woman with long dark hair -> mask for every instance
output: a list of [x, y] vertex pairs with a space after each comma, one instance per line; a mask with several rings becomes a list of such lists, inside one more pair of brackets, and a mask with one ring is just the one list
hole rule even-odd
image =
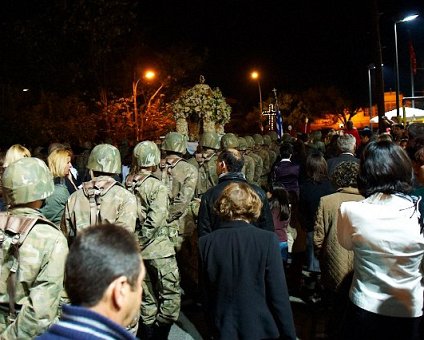
[[345, 202], [341, 205], [338, 222], [338, 240], [343, 247], [354, 252], [354, 276], [350, 291], [350, 304], [345, 323], [343, 339], [420, 339], [419, 327], [423, 306], [423, 270], [424, 240], [419, 212], [419, 202], [417, 198], [409, 195], [412, 185], [412, 167], [411, 162], [404, 150], [390, 141], [370, 142], [361, 156], [358, 180], [358, 189], [366, 199], [359, 202]]

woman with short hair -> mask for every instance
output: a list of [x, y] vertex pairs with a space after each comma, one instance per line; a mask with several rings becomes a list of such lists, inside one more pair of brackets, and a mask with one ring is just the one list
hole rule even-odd
[[338, 222], [338, 240], [343, 247], [354, 252], [354, 276], [350, 291], [350, 304], [345, 322], [344, 339], [420, 339], [419, 327], [423, 306], [423, 284], [422, 279], [423, 269], [424, 241], [418, 208], [419, 202], [417, 198], [409, 195], [412, 187], [412, 169], [411, 162], [404, 150], [390, 141], [370, 142], [361, 157], [358, 179], [358, 189], [366, 199], [359, 202], [345, 202], [341, 205]]
[[259, 217], [262, 205], [261, 200], [254, 190], [248, 184], [241, 182], [234, 182], [226, 186], [216, 203], [215, 207], [222, 221], [218, 229], [207, 235], [200, 237], [199, 244], [207, 303], [208, 320], [212, 322], [212, 330], [218, 339], [296, 339], [295, 331], [284, 272], [280, 253], [278, 240], [275, 233], [257, 228], [250, 223]]

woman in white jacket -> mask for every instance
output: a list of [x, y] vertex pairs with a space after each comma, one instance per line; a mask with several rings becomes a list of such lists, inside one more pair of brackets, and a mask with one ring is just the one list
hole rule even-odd
[[345, 202], [341, 205], [338, 222], [338, 240], [343, 247], [354, 252], [354, 276], [350, 292], [350, 305], [345, 322], [343, 339], [420, 339], [419, 327], [423, 306], [423, 285], [422, 280], [423, 268], [424, 240], [419, 219], [419, 199], [408, 195], [412, 184], [412, 166], [407, 154], [398, 146], [389, 141], [370, 142], [361, 157], [358, 179], [358, 189], [366, 199], [359, 202]]

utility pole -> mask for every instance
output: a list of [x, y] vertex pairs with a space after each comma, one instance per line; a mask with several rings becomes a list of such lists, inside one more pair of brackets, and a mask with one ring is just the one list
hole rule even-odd
[[379, 128], [378, 127], [379, 133], [383, 133], [385, 129], [383, 121], [383, 118], [385, 114], [384, 91], [383, 63], [382, 57], [382, 53], [379, 22], [381, 13], [379, 12], [378, 5], [378, 0], [373, 0], [371, 16], [372, 16], [372, 27], [374, 47], [374, 60], [376, 60], [375, 65], [375, 81], [376, 91], [375, 91], [378, 114]]

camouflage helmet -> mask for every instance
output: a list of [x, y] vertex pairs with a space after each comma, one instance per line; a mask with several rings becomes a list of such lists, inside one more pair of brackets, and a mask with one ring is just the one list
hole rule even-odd
[[231, 133], [226, 133], [221, 139], [221, 149], [224, 150], [231, 149], [229, 148], [237, 149], [239, 145], [238, 137], [235, 134]]
[[272, 142], [274, 142], [278, 140], [278, 135], [276, 131], [269, 131], [268, 134], [270, 137]]
[[148, 141], [144, 141], [139, 143], [138, 143], [134, 149], [133, 154], [136, 159], [137, 165], [141, 167], [146, 167], [159, 165], [160, 161], [160, 151], [158, 147], [154, 142]]
[[204, 132], [201, 137], [200, 140], [200, 145], [202, 148], [205, 147], [217, 150], [219, 150], [220, 146], [220, 140], [219, 135], [215, 132]]
[[187, 149], [187, 137], [177, 132], [169, 132], [165, 137], [161, 147], [162, 150], [169, 151], [177, 152], [183, 154], [185, 154]]
[[247, 143], [248, 148], [251, 148], [255, 146], [255, 142], [252, 136], [246, 136], [244, 137]]
[[255, 142], [256, 145], [259, 146], [264, 144], [263, 137], [259, 134], [254, 134], [253, 138]]
[[268, 146], [271, 145], [272, 141], [270, 136], [268, 135], [264, 135], [263, 138], [263, 144], [268, 145]]
[[115, 146], [108, 144], [100, 144], [95, 146], [91, 152], [88, 159], [87, 168], [91, 170], [101, 172], [115, 174], [121, 174], [121, 158], [119, 150]]
[[246, 139], [243, 137], [238, 137], [239, 147], [238, 145], [238, 150], [242, 151], [246, 151], [248, 147], [248, 145]]
[[54, 189], [53, 176], [44, 162], [37, 158], [29, 157], [25, 157], [9, 165], [5, 170], [3, 177], [3, 189], [7, 202], [13, 206], [15, 205], [28, 203], [47, 198], [53, 193]]

